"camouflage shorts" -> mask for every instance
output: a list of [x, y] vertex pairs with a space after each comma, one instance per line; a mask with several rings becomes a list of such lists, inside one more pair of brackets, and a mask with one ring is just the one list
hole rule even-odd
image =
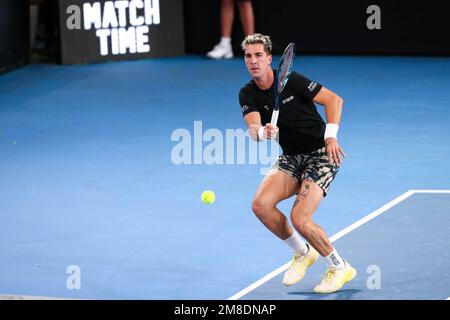
[[330, 187], [330, 185], [339, 170], [339, 165], [329, 163], [326, 148], [324, 147], [308, 154], [288, 155], [284, 155], [279, 156], [278, 160], [274, 167], [275, 168], [286, 173], [299, 181], [299, 183], [304, 180], [311, 180], [317, 184], [323, 191], [325, 197]]

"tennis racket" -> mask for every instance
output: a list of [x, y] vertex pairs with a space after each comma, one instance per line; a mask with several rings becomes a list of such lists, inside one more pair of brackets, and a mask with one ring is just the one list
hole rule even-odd
[[271, 124], [275, 126], [277, 125], [278, 118], [280, 105], [279, 106], [279, 102], [280, 96], [288, 80], [291, 73], [294, 59], [295, 55], [295, 43], [290, 43], [286, 48], [283, 53], [280, 60], [278, 68], [276, 72], [274, 90], [275, 88], [275, 105], [271, 120]]

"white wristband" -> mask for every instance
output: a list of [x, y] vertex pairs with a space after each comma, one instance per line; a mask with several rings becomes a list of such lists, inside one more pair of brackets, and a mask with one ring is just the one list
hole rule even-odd
[[326, 126], [326, 128], [324, 136], [324, 140], [331, 137], [337, 139], [337, 134], [339, 127], [339, 125], [334, 123], [327, 123]]
[[259, 141], [265, 140], [264, 133], [264, 128], [266, 127], [262, 126], [261, 126], [258, 131], [258, 135]]

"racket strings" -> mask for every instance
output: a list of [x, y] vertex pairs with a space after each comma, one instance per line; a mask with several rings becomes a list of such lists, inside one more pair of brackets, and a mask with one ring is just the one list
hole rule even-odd
[[294, 47], [290, 46], [281, 58], [279, 71], [278, 74], [278, 92], [282, 91], [287, 81], [291, 68], [293, 62], [294, 52]]

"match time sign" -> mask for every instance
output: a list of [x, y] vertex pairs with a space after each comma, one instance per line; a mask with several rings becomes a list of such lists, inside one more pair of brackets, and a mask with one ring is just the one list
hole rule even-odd
[[135, 59], [150, 57], [175, 56], [184, 54], [184, 36], [183, 23], [182, 0], [115, 0], [111, 1], [75, 0], [59, 0], [61, 51], [61, 60], [63, 64], [68, 64], [105, 61]]

